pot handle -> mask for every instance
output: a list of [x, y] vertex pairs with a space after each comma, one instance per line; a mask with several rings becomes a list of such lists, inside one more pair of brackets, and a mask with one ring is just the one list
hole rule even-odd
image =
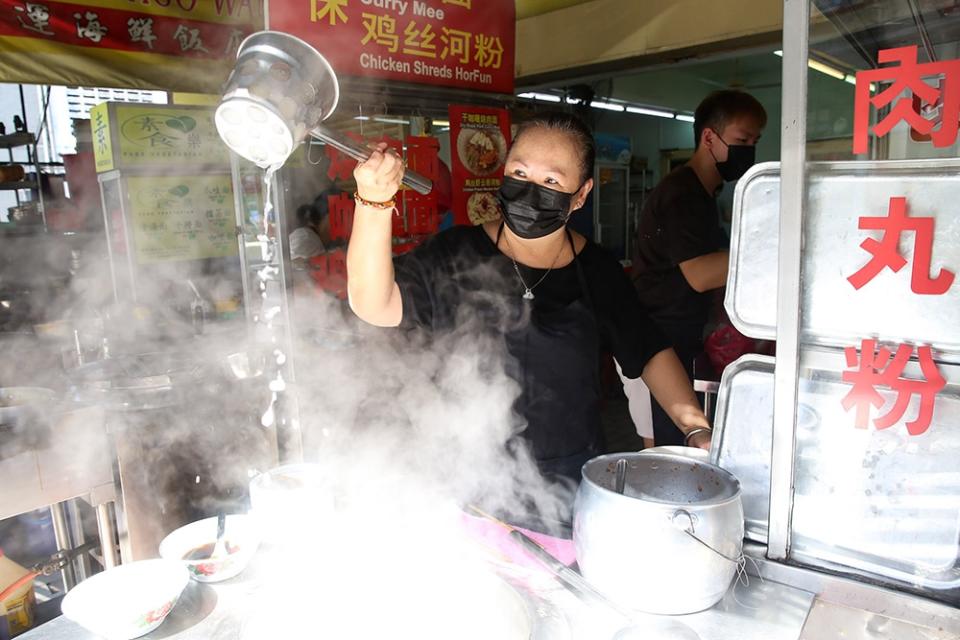
[[671, 521], [674, 526], [700, 544], [726, 560], [733, 563], [739, 567], [741, 560], [732, 558], [716, 549], [695, 534], [695, 523], [698, 521], [696, 516], [683, 509], [678, 509], [672, 514]]
[[695, 524], [696, 520], [695, 516], [683, 509], [676, 510], [672, 516], [671, 521], [677, 528], [691, 535], [695, 533]]
[[[359, 162], [365, 162], [370, 156], [371, 150], [362, 144], [354, 141], [341, 134], [322, 125], [318, 125], [309, 132], [313, 136]], [[434, 186], [430, 179], [408, 168], [404, 173], [402, 183], [423, 195], [430, 194]]]

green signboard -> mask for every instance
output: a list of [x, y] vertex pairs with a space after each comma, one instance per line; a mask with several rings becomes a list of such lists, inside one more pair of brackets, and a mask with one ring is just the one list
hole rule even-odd
[[136, 249], [137, 263], [144, 264], [236, 256], [238, 252], [233, 197], [230, 175], [203, 175], [177, 177], [130, 177], [126, 179], [129, 207], [129, 222]]
[[152, 105], [145, 104], [104, 103], [91, 110], [96, 165], [99, 172], [113, 170], [142, 169], [161, 170], [168, 167], [181, 171], [185, 165], [205, 170], [229, 168], [228, 150], [219, 137], [213, 119], [214, 108], [208, 107]]

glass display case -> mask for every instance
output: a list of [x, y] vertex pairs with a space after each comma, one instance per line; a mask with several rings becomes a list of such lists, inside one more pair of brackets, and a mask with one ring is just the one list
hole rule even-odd
[[599, 162], [595, 168], [593, 196], [593, 227], [594, 241], [613, 253], [620, 260], [629, 260], [630, 240], [629, 236], [630, 220], [630, 165], [610, 162]]

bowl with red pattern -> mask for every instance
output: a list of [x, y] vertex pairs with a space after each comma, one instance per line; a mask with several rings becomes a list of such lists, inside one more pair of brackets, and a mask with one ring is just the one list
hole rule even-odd
[[219, 582], [235, 577], [244, 570], [259, 546], [260, 539], [251, 517], [245, 514], [227, 515], [224, 532], [224, 543], [220, 549], [216, 549], [217, 532], [217, 518], [213, 517], [190, 523], [171, 532], [160, 544], [159, 551], [161, 558], [181, 562], [190, 573], [195, 581], [208, 583]]
[[150, 633], [159, 627], [176, 604], [190, 580], [189, 573], [181, 563], [160, 559], [153, 559], [124, 564], [95, 575], [79, 584], [67, 593], [62, 603], [62, 615], [96, 635], [109, 640], [131, 640]]

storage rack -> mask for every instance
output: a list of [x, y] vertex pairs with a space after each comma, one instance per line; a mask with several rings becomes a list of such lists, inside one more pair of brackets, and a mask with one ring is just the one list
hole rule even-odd
[[36, 146], [36, 137], [30, 132], [18, 132], [12, 134], [0, 135], [0, 149], [7, 149], [9, 163], [16, 164], [14, 157], [14, 149], [25, 147], [27, 152], [27, 160], [25, 164], [33, 167], [34, 173], [34, 180], [25, 179], [21, 181], [0, 183], [0, 191], [14, 191], [18, 207], [22, 204], [21, 191], [28, 190], [36, 193], [36, 198], [45, 230], [47, 222], [45, 214], [41, 181], [41, 173]]

